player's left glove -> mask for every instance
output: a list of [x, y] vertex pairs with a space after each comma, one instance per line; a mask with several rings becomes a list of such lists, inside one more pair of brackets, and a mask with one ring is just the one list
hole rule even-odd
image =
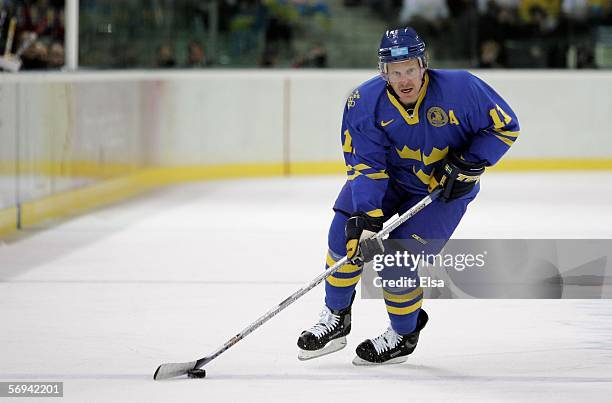
[[429, 186], [429, 191], [431, 192], [439, 187], [443, 188], [440, 198], [446, 201], [461, 197], [469, 193], [475, 187], [485, 170], [485, 163], [471, 163], [462, 159], [454, 152], [450, 152], [447, 156], [443, 165], [435, 169], [430, 179]]
[[371, 261], [375, 255], [380, 254], [384, 252], [384, 248], [381, 240], [372, 237], [381, 230], [386, 219], [383, 217], [372, 217], [364, 213], [354, 213], [348, 220], [345, 225], [346, 245], [347, 257], [351, 263], [359, 265]]

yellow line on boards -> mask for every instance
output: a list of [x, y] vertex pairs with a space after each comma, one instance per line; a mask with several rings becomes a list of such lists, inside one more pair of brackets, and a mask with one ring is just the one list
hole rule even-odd
[[108, 180], [97, 183], [30, 201], [21, 204], [21, 228], [27, 228], [43, 221], [71, 216], [105, 205], [125, 199], [153, 187], [148, 179], [146, 171]]
[[17, 208], [13, 207], [12, 208], [0, 209], [0, 238], [11, 233], [17, 229], [17, 217], [18, 215]]
[[153, 168], [147, 170], [147, 177], [150, 184], [157, 185], [164, 185], [174, 183], [205, 180], [265, 176], [280, 176], [284, 174], [284, 163], [263, 163], [261, 164], [229, 164], [205, 166], [184, 166]]

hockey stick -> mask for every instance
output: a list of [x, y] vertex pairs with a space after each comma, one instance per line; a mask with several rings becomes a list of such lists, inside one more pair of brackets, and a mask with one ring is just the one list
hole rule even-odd
[[[18, 55], [11, 55], [11, 53], [17, 21], [16, 17], [12, 17], [9, 23], [9, 27], [7, 33], [7, 40], [5, 46], [5, 51], [4, 55], [0, 59], [0, 68], [12, 72], [18, 72], [21, 66], [21, 61]], [[4, 24], [4, 13], [3, 15], [2, 24]]]
[[[179, 363], [169, 363], [161, 364], [154, 373], [153, 380], [161, 380], [188, 374], [189, 371], [198, 369], [205, 365], [217, 357], [251, 333], [277, 314], [286, 308], [309, 291], [319, 284], [326, 278], [334, 273], [344, 265], [348, 263], [347, 257], [345, 256], [319, 275], [308, 284], [298, 290], [237, 334], [210, 355], [191, 362]], [[373, 237], [382, 240], [391, 232], [432, 202], [439, 196], [441, 190], [437, 189], [420, 201], [407, 211], [396, 218], [390, 219], [386, 224], [384, 228]]]

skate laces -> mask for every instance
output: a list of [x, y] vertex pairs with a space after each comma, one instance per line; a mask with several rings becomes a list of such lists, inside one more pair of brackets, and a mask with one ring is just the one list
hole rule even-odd
[[340, 316], [333, 314], [329, 308], [326, 305], [321, 312], [319, 322], [313, 326], [309, 329], [307, 331], [313, 334], [318, 339], [330, 331], [336, 326], [337, 326], [340, 320]]
[[378, 355], [379, 354], [397, 346], [402, 340], [403, 336], [394, 331], [390, 326], [383, 334], [371, 340]]

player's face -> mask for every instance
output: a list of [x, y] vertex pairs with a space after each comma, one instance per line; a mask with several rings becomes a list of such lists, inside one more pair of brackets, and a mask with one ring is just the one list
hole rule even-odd
[[422, 86], [422, 81], [425, 69], [421, 68], [418, 59], [412, 59], [401, 62], [387, 64], [387, 78], [391, 86], [399, 97], [401, 102], [404, 104], [410, 104], [416, 102], [417, 99]]

